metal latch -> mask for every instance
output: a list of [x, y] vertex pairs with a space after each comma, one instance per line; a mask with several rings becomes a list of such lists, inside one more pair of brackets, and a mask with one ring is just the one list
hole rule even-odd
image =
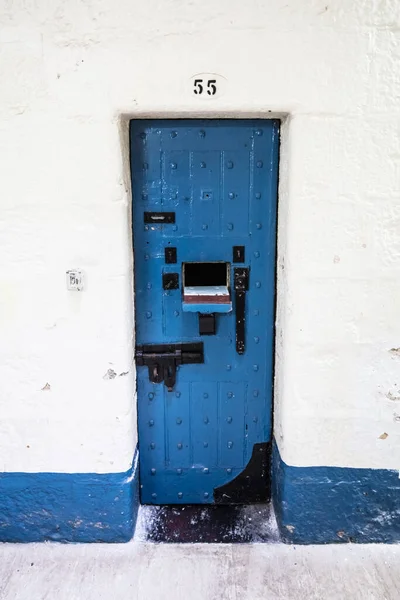
[[157, 344], [145, 344], [137, 346], [135, 356], [137, 366], [148, 366], [149, 380], [153, 383], [159, 383], [164, 382], [169, 391], [172, 391], [176, 381], [176, 370], [177, 366], [187, 364], [197, 364], [204, 363], [204, 353], [203, 342], [197, 343]]
[[249, 288], [249, 268], [234, 268], [234, 287], [235, 293], [236, 315], [236, 350], [238, 354], [243, 354], [245, 350], [245, 301], [246, 293]]

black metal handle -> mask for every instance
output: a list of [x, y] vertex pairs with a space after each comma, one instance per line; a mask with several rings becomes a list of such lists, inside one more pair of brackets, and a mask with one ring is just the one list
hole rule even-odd
[[236, 312], [236, 350], [238, 354], [243, 354], [245, 351], [245, 318], [246, 296], [246, 292], [248, 291], [249, 281], [249, 268], [235, 268], [234, 271], [235, 308]]

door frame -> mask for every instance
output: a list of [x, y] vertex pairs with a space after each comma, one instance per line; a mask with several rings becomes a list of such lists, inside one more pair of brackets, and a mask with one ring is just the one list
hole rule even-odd
[[135, 433], [135, 444], [138, 449], [138, 435], [137, 404], [138, 400], [135, 358], [135, 308], [133, 246], [133, 201], [131, 181], [129, 124], [131, 120], [139, 121], [146, 119], [221, 119], [241, 120], [252, 119], [272, 120], [277, 118], [280, 122], [280, 136], [278, 166], [278, 178], [275, 267], [274, 338], [273, 361], [273, 373], [271, 403], [271, 423], [272, 443], [277, 439], [282, 443], [283, 439], [282, 414], [282, 406], [280, 401], [283, 394], [283, 363], [284, 359], [283, 348], [283, 337], [285, 333], [286, 297], [285, 291], [287, 278], [285, 263], [287, 241], [287, 226], [289, 215], [289, 186], [288, 165], [290, 161], [289, 146], [292, 119], [290, 113], [267, 110], [257, 111], [217, 111], [213, 110], [195, 111], [133, 111], [119, 114], [118, 123], [122, 163], [122, 178], [127, 200], [127, 217], [130, 264], [129, 305], [133, 307], [130, 316], [131, 320], [132, 342], [130, 347], [132, 370], [134, 374], [133, 384], [134, 394], [134, 399], [132, 415], [134, 422], [132, 429]]

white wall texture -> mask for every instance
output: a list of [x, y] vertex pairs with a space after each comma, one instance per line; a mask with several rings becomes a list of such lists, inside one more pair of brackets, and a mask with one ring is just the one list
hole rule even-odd
[[[133, 351], [133, 305], [127, 122], [129, 117], [158, 116], [283, 116], [279, 211], [278, 299], [275, 403], [275, 434], [284, 460], [289, 464], [400, 468], [400, 269], [400, 3], [396, 0], [193, 0], [184, 2], [176, 0], [0, 0], [0, 471], [123, 471], [130, 467], [136, 442]], [[192, 94], [191, 77], [198, 72], [214, 72], [226, 78], [224, 95], [205, 102]], [[86, 288], [82, 293], [66, 291], [65, 271], [76, 266], [86, 271]], [[112, 379], [103, 378], [110, 368], [118, 375]]]

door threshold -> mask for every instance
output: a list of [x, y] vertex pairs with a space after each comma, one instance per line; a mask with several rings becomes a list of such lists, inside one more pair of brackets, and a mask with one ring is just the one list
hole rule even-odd
[[162, 506], [144, 505], [140, 506], [138, 521], [134, 540], [155, 543], [271, 543], [281, 541], [271, 503], [267, 504], [241, 505], [232, 506], [220, 505], [166, 505]]

